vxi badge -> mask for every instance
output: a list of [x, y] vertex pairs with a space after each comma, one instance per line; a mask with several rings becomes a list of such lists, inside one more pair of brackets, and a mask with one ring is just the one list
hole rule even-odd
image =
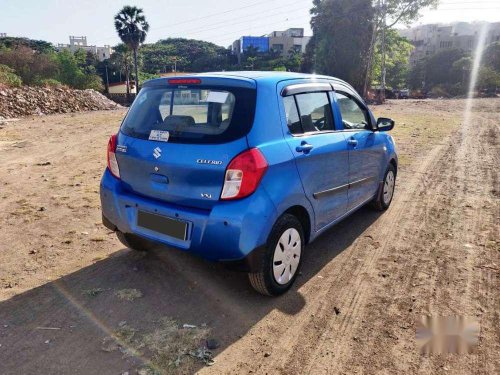
[[214, 160], [202, 159], [198, 159], [195, 161], [199, 164], [203, 164], [218, 165], [222, 165], [223, 163], [222, 161]]

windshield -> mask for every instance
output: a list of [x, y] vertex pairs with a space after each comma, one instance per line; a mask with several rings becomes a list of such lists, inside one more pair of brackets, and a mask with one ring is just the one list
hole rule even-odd
[[223, 88], [198, 87], [194, 88], [159, 88], [151, 87], [142, 89], [131, 107], [122, 125], [121, 130], [124, 134], [137, 138], [152, 139], [152, 134], [166, 134], [165, 138], [168, 142], [187, 143], [218, 143], [227, 142], [241, 137], [247, 134], [253, 122], [255, 107], [255, 90], [231, 87]]

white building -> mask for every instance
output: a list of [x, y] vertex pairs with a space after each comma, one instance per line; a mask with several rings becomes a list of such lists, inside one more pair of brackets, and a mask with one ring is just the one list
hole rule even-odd
[[310, 36], [304, 36], [304, 28], [291, 28], [284, 31], [274, 31], [268, 35], [269, 39], [269, 48], [272, 50], [281, 52], [282, 56], [286, 56], [292, 50], [298, 52], [305, 53], [306, 47], [309, 42], [311, 38]]
[[472, 53], [476, 47], [480, 31], [485, 24], [488, 27], [486, 43], [489, 44], [500, 40], [500, 22], [492, 23], [488, 24], [483, 22], [465, 23], [467, 22], [459, 22], [448, 25], [434, 24], [424, 25], [398, 31], [400, 35], [407, 38], [415, 47], [410, 57], [410, 64], [413, 66], [427, 56], [431, 56], [442, 50], [449, 49], [461, 49], [467, 52]]
[[87, 44], [87, 36], [69, 36], [70, 42], [69, 44], [59, 44], [54, 47], [58, 50], [68, 49], [72, 52], [79, 50], [77, 49], [82, 49], [88, 52], [91, 52], [96, 55], [99, 60], [101, 61], [105, 60], [109, 58], [113, 52], [113, 49], [108, 45], [101, 47], [96, 46]]

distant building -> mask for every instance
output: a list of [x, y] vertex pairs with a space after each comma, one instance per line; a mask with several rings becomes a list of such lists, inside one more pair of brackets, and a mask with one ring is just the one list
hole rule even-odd
[[238, 62], [239, 64], [241, 61], [241, 57], [247, 49], [253, 47], [259, 52], [263, 53], [269, 51], [269, 38], [266, 36], [242, 36], [241, 38], [233, 42], [232, 47], [232, 53], [237, 56]]
[[99, 61], [103, 61], [110, 58], [111, 54], [113, 53], [113, 49], [108, 45], [101, 47], [96, 46], [87, 44], [87, 36], [69, 36], [70, 44], [59, 44], [54, 47], [58, 50], [62, 50], [67, 49], [75, 53], [78, 49], [82, 49], [88, 52], [95, 54]]
[[[485, 23], [481, 22], [468, 23], [464, 22], [459, 22], [448, 25], [432, 24], [419, 26], [403, 30], [398, 30], [400, 35], [407, 38], [415, 47], [410, 56], [410, 65], [414, 66], [425, 58], [433, 55], [440, 51], [447, 49], [460, 49], [472, 53], [476, 47], [480, 31]], [[488, 30], [486, 39], [486, 43], [489, 44], [500, 40], [500, 22], [488, 24]]]
[[8, 36], [7, 35], [6, 33], [0, 33], [0, 38], [4, 38]]
[[311, 38], [308, 36], [304, 36], [304, 28], [291, 28], [284, 31], [274, 31], [269, 34], [262, 36], [244, 36], [234, 41], [231, 47], [233, 54], [237, 56], [240, 63], [241, 61], [241, 57], [249, 47], [254, 47], [260, 52], [267, 52], [271, 51], [279, 52], [281, 56], [287, 56], [292, 51], [304, 53], [307, 45]]
[[274, 31], [268, 35], [269, 41], [270, 49], [279, 52], [284, 56], [285, 56], [291, 51], [299, 52], [304, 53], [307, 45], [312, 37], [304, 36], [304, 28], [291, 28], [284, 31]]
[[265, 36], [258, 37], [254, 36], [244, 36], [240, 38], [240, 45], [241, 53], [244, 53], [248, 48], [252, 47], [256, 49], [260, 52], [268, 52], [269, 50], [269, 38]]

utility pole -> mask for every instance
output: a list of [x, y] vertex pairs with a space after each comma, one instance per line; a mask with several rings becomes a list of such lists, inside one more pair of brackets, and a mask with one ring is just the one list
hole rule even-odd
[[109, 85], [108, 68], [108, 64], [106, 59], [105, 64], [106, 81], [106, 93], [109, 94]]
[[383, 0], [382, 5], [382, 19], [383, 17], [382, 24], [382, 59], [381, 80], [381, 89], [380, 98], [382, 102], [385, 101], [386, 78], [386, 2], [387, 1]]
[[171, 61], [173, 62], [172, 69], [172, 70], [175, 74], [177, 71], [177, 60], [178, 60], [177, 56], [174, 56]]

